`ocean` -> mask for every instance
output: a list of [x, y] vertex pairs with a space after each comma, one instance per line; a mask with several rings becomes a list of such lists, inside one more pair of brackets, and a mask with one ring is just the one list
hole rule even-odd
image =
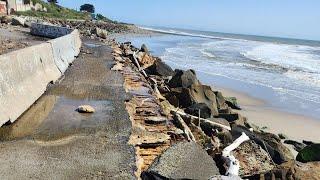
[[140, 46], [145, 43], [154, 55], [161, 57], [161, 59], [174, 68], [185, 69], [194, 69], [198, 74], [200, 79], [205, 83], [210, 85], [229, 89], [247, 94], [251, 96], [265, 101], [268, 108], [274, 108], [283, 111], [315, 118], [320, 120], [320, 42], [316, 41], [257, 36], [232, 34], [176, 29], [143, 27], [147, 29], [164, 33], [163, 34], [154, 36], [122, 37], [118, 41], [130, 41], [136, 46]]

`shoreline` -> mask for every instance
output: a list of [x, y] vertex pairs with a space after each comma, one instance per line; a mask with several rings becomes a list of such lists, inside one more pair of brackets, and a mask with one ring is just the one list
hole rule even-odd
[[301, 142], [305, 140], [317, 142], [319, 141], [320, 133], [318, 130], [320, 126], [320, 121], [315, 119], [275, 109], [275, 108], [268, 106], [268, 103], [260, 99], [251, 96], [247, 94], [223, 87], [218, 87], [216, 86], [213, 88], [222, 92], [224, 96], [231, 96], [236, 97], [240, 106], [243, 110], [236, 111], [248, 118], [248, 122], [260, 127], [268, 127], [263, 131], [269, 132], [275, 134], [283, 134], [287, 136], [286, 140], [287, 139], [293, 140]]
[[[320, 132], [317, 132], [320, 126], [320, 121], [315, 118], [289, 112], [279, 109], [279, 107], [274, 106], [265, 100], [252, 95], [252, 96], [243, 92], [235, 90], [234, 88], [224, 87], [220, 85], [216, 86], [216, 83], [213, 83], [214, 89], [218, 90], [222, 92], [224, 96], [233, 96], [237, 98], [240, 106], [243, 108], [239, 113], [244, 116], [248, 118], [248, 122], [260, 127], [266, 127], [268, 128], [263, 130], [274, 134], [283, 134], [287, 136], [287, 139], [289, 139], [301, 142], [304, 140], [319, 142]], [[127, 34], [118, 34], [112, 38], [126, 40], [130, 41], [135, 38], [138, 38], [152, 36], [167, 35], [165, 34], [151, 31], [150, 34], [146, 33], [147, 34], [141, 33], [135, 34], [131, 33]], [[201, 80], [202, 73], [198, 72], [199, 77]], [[204, 83], [213, 85], [209, 81]], [[172, 68], [178, 68], [173, 66], [169, 63]], [[202, 81], [206, 81], [205, 77]]]

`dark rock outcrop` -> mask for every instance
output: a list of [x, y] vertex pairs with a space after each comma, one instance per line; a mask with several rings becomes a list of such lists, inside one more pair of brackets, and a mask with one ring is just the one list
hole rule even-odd
[[166, 64], [159, 59], [157, 59], [154, 64], [146, 69], [146, 73], [153, 75], [166, 76], [173, 76], [174, 72], [171, 68], [171, 67]]
[[292, 140], [285, 140], [284, 143], [287, 144], [293, 145], [295, 150], [298, 152], [302, 150], [302, 149], [306, 147], [306, 145], [302, 143], [297, 142]]
[[217, 91], [215, 92], [217, 103], [218, 110], [219, 109], [226, 109], [228, 108], [228, 104], [227, 106], [225, 99], [222, 94], [221, 92]]
[[225, 100], [226, 104], [233, 109], [240, 110], [241, 110], [240, 106], [238, 105], [237, 100], [235, 97], [226, 97]]
[[159, 157], [153, 163], [148, 170], [142, 173], [141, 177], [143, 180], [158, 179], [209, 179], [214, 176], [220, 174], [218, 169], [215, 163], [211, 157], [197, 144], [193, 142], [182, 142], [172, 146], [168, 149]]
[[146, 45], [144, 43], [141, 47], [140, 51], [142, 52], [149, 53], [149, 51]]
[[200, 116], [201, 118], [205, 118], [206, 119], [211, 117], [211, 109], [204, 103], [197, 103], [192, 105], [187, 108], [186, 108], [185, 112], [187, 113], [198, 117], [199, 115], [199, 110], [200, 112]]
[[296, 158], [297, 161], [304, 162], [304, 163], [307, 162], [320, 161], [320, 144], [313, 144], [311, 145], [310, 145], [302, 149], [298, 154]]
[[314, 144], [315, 144], [315, 143], [311, 141], [303, 140], [303, 143], [308, 146]]
[[185, 71], [176, 69], [175, 72], [174, 76], [172, 78], [169, 82], [169, 84], [168, 84], [170, 88], [175, 88], [179, 87], [188, 88], [193, 84], [199, 84], [199, 80], [197, 79], [196, 74], [194, 70], [189, 70]]

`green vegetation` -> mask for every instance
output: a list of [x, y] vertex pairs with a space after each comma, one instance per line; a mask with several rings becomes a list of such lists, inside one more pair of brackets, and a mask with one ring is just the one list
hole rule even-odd
[[34, 11], [16, 12], [17, 15], [31, 16], [36, 17], [46, 17], [51, 18], [70, 19], [79, 19], [86, 20], [91, 19], [91, 13], [81, 12], [75, 10], [62, 7], [53, 3], [47, 3], [41, 0], [32, 0], [33, 4], [38, 3], [40, 4], [47, 9], [47, 12]]
[[102, 21], [111, 22], [115, 22], [111, 20], [101, 14], [97, 14], [96, 17], [97, 20]]
[[296, 158], [296, 160], [300, 161], [301, 162], [307, 162], [316, 161], [320, 161], [320, 144], [314, 144], [309, 146], [308, 146], [300, 151]]
[[91, 4], [84, 4], [80, 6], [80, 11], [85, 12], [89, 12], [93, 14], [94, 12], [95, 14], [95, 7]]

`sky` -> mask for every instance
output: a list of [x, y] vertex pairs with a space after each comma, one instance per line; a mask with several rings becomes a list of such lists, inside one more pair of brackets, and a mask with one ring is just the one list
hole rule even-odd
[[88, 3], [92, 4], [96, 7], [96, 12], [104, 15], [111, 19], [123, 22], [132, 23], [139, 25], [169, 27], [219, 32], [257, 35], [296, 38], [301, 39], [320, 40], [320, 0], [120, 0], [58, 0], [60, 5], [78, 10], [81, 4]]

